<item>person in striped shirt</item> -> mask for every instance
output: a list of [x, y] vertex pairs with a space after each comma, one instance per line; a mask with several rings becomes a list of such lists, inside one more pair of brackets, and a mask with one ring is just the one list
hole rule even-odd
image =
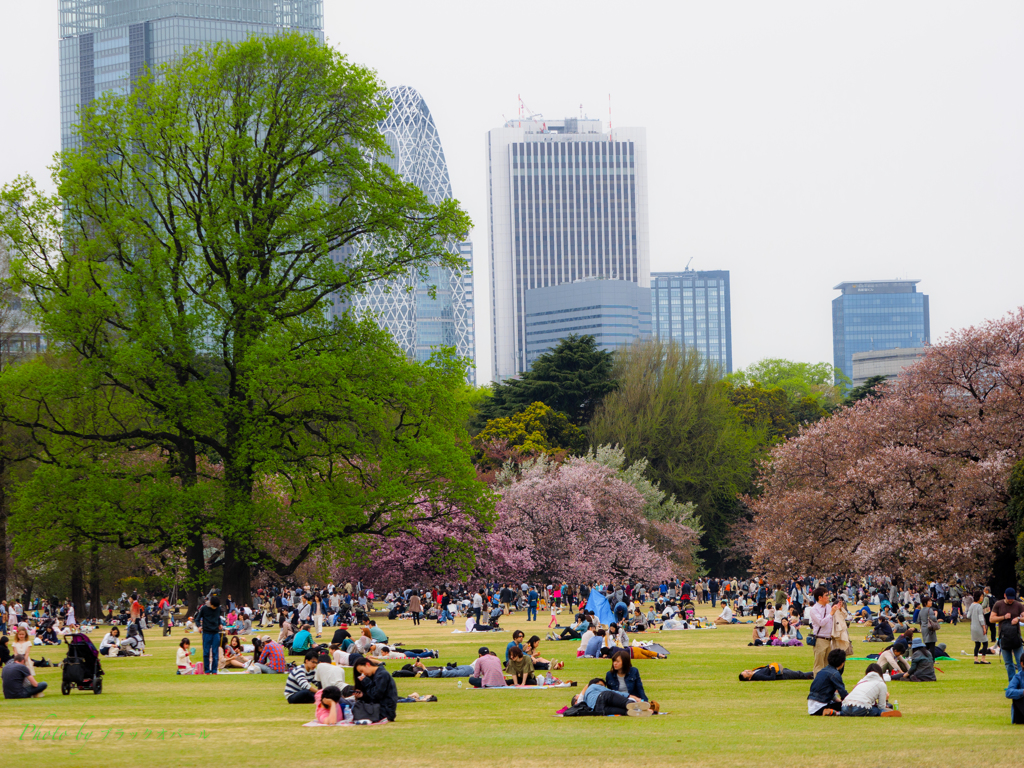
[[302, 665], [293, 667], [288, 674], [284, 691], [284, 696], [289, 704], [307, 704], [316, 702], [313, 678], [318, 661], [318, 653], [310, 650], [306, 655]]

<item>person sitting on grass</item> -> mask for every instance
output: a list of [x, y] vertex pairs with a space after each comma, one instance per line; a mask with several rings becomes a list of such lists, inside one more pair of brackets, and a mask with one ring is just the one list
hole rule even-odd
[[1019, 670], [1010, 681], [1008, 686], [1005, 691], [1006, 697], [1011, 700], [1011, 724], [1024, 725], [1024, 670]]
[[584, 654], [584, 658], [598, 658], [601, 654], [601, 650], [605, 643], [606, 630], [602, 629], [597, 629], [587, 645]]
[[586, 619], [583, 613], [575, 615], [575, 623], [563, 629], [560, 635], [556, 635], [552, 632], [547, 635], [547, 640], [577, 640], [581, 639], [583, 634], [589, 628], [590, 624]]
[[783, 667], [777, 663], [768, 663], [770, 664], [752, 669], [743, 670], [739, 675], [739, 681], [765, 681], [788, 680], [812, 680], [814, 677], [812, 673], [793, 670]]
[[397, 686], [388, 671], [371, 660], [364, 657], [353, 661], [356, 677], [355, 686], [357, 690], [355, 695], [360, 704], [354, 713], [357, 719], [368, 719], [375, 722], [385, 718], [391, 722], [395, 721], [398, 699]]
[[717, 625], [725, 625], [738, 623], [738, 619], [735, 618], [733, 610], [728, 603], [723, 602], [723, 608], [721, 614], [713, 621]]
[[605, 684], [608, 689], [633, 698], [644, 701], [648, 700], [639, 671], [631, 663], [630, 653], [625, 650], [619, 650], [611, 656], [611, 667], [605, 676]]
[[241, 642], [238, 636], [232, 636], [229, 642], [225, 635], [222, 640], [223, 647], [222, 650], [223, 656], [221, 662], [221, 669], [226, 669], [230, 668], [239, 669], [245, 669], [250, 659], [243, 654], [243, 650]]
[[473, 675], [469, 680], [470, 685], [476, 688], [505, 687], [506, 683], [501, 664], [497, 657], [485, 646], [478, 649], [478, 657], [473, 663]]
[[534, 674], [532, 659], [524, 655], [522, 648], [517, 645], [509, 649], [509, 657], [504, 672], [512, 677], [509, 684], [517, 687], [532, 686], [537, 684]]
[[176, 652], [176, 663], [177, 669], [176, 673], [179, 675], [186, 674], [192, 674], [194, 667], [191, 661], [191, 651], [190, 640], [186, 637], [181, 640], [179, 644], [179, 648]]
[[818, 672], [813, 679], [808, 698], [808, 714], [814, 716], [839, 714], [842, 702], [848, 695], [843, 682], [842, 675], [845, 666], [846, 654], [842, 649], [832, 649], [827, 656], [827, 665]]
[[117, 651], [120, 646], [120, 630], [116, 627], [112, 627], [110, 631], [104, 637], [100, 644], [99, 653], [102, 655], [117, 655]]
[[882, 677], [882, 669], [876, 662], [867, 666], [865, 675], [849, 693], [843, 701], [840, 715], [848, 717], [875, 717], [879, 716], [888, 717], [901, 717], [901, 712], [886, 708], [889, 696], [885, 682]]
[[872, 631], [866, 639], [866, 642], [893, 642], [895, 636], [892, 626], [884, 615], [878, 618], [874, 623]]
[[290, 650], [292, 654], [303, 654], [307, 651], [311, 650], [313, 646], [313, 638], [310, 630], [312, 625], [304, 624], [292, 639]]
[[754, 628], [752, 630], [752, 638], [753, 642], [747, 644], [749, 646], [763, 646], [768, 644], [769, 640], [768, 633], [766, 629], [766, 620], [762, 617], [756, 620]]
[[524, 649], [524, 655], [532, 660], [534, 669], [539, 670], [559, 670], [564, 667], [564, 663], [560, 661], [544, 659], [539, 652], [539, 644], [540, 640], [539, 636], [534, 635], [528, 640]]
[[584, 703], [594, 715], [603, 716], [616, 715], [639, 716], [649, 716], [654, 713], [653, 704], [638, 700], [608, 689], [604, 681], [600, 678], [593, 678], [588, 684], [587, 688], [572, 698], [572, 704]]
[[287, 677], [284, 692], [287, 703], [294, 704], [314, 703], [315, 699], [312, 678], [318, 662], [318, 653], [314, 651], [308, 651], [302, 663], [292, 668]]
[[16, 653], [11, 661], [3, 667], [2, 676], [2, 684], [4, 699], [42, 698], [47, 687], [47, 683], [37, 681], [26, 663], [27, 659], [26, 655], [22, 653]]
[[517, 648], [521, 651], [523, 650], [523, 646], [524, 632], [520, 630], [515, 630], [513, 633], [511, 643], [510, 641], [506, 647], [505, 654], [505, 662], [508, 662], [512, 649]]
[[342, 689], [334, 684], [323, 688], [315, 693], [315, 718], [317, 722], [326, 725], [333, 725], [344, 722], [353, 722], [352, 708], [347, 701], [342, 698]]
[[933, 682], [937, 681], [935, 670], [934, 660], [925, 643], [919, 638], [913, 641], [910, 667], [903, 679], [913, 682]]
[[905, 642], [900, 640], [882, 652], [877, 660], [884, 673], [889, 672], [893, 680], [899, 680], [909, 673], [911, 665], [906, 658], [908, 648]]
[[285, 657], [285, 648], [281, 643], [273, 641], [271, 636], [267, 635], [262, 638], [263, 646], [257, 662], [249, 667], [248, 672], [256, 674], [283, 674], [287, 672], [287, 663]]

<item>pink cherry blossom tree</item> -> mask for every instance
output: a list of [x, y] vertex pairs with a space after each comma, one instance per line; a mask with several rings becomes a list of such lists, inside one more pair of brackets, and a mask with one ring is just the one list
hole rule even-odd
[[881, 399], [864, 400], [802, 430], [798, 436], [775, 448], [760, 470], [761, 495], [745, 500], [753, 512], [753, 522], [740, 533], [755, 564], [771, 575], [845, 570], [917, 574], [989, 573], [996, 552], [1007, 545], [1006, 489], [1010, 468], [1024, 453], [1024, 306], [1005, 317], [950, 334], [898, 380], [884, 385]]

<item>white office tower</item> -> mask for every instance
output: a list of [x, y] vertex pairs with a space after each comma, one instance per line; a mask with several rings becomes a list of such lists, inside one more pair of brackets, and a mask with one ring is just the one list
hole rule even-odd
[[[645, 128], [617, 128], [609, 135], [597, 120], [567, 118], [563, 120], [513, 120], [487, 134], [488, 191], [494, 379], [500, 381], [524, 372], [537, 354], [550, 347], [553, 339], [542, 334], [544, 317], [528, 318], [528, 305], [541, 308], [563, 332], [582, 335], [619, 326], [620, 333], [597, 339], [602, 348], [612, 348], [638, 338], [637, 312], [650, 316], [650, 282]], [[562, 298], [552, 287], [580, 281], [595, 286], [594, 301], [569, 300], [573, 306], [553, 308]], [[598, 280], [618, 281], [621, 290], [596, 290]], [[613, 294], [626, 303], [604, 305]], [[532, 338], [544, 339], [543, 346], [531, 345]], [[565, 322], [570, 315], [579, 322]]]
[[[399, 345], [411, 358], [426, 362], [437, 347], [454, 347], [459, 355], [475, 362], [475, 349], [472, 262], [473, 258], [472, 243], [451, 240], [445, 247], [452, 253], [461, 255], [467, 262], [466, 270], [461, 272], [439, 265], [429, 266], [426, 281], [413, 273], [402, 279], [371, 284], [364, 293], [354, 295], [348, 304], [338, 302], [338, 311], [351, 307], [359, 315], [372, 315], [380, 325], [388, 330]], [[391, 112], [380, 126], [393, 155], [383, 160], [406, 180], [419, 187], [434, 205], [452, 197], [452, 188], [439, 133], [424, 99], [413, 87], [399, 86], [387, 89], [386, 95], [392, 102]], [[352, 248], [346, 247], [337, 251], [336, 258], [345, 259]], [[468, 380], [475, 384], [475, 370], [470, 370]]]

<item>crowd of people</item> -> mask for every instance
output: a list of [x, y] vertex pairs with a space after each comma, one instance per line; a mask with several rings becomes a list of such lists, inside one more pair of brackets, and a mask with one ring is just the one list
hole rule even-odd
[[[894, 682], [937, 682], [936, 661], [948, 656], [939, 636], [944, 626], [966, 622], [970, 626], [974, 663], [985, 666], [997, 654], [1005, 664], [1013, 722], [1024, 723], [1024, 674], [1021, 670], [1020, 625], [1024, 609], [1011, 588], [998, 600], [988, 587], [965, 584], [963, 579], [916, 584], [885, 579], [801, 578], [774, 584], [764, 579], [683, 579], [648, 587], [642, 584], [572, 585], [493, 584], [471, 589], [464, 586], [389, 591], [379, 609], [391, 620], [409, 619], [412, 628], [429, 619], [443, 625], [464, 618], [466, 632], [501, 632], [501, 618], [524, 611], [528, 622], [539, 621], [539, 613], [550, 614], [545, 637], [516, 630], [500, 655], [483, 645], [472, 662], [435, 664], [437, 649], [408, 648], [376, 623], [373, 591], [358, 584], [259, 589], [249, 606], [212, 591], [195, 614], [177, 621], [169, 595], [146, 599], [126, 594], [107, 605], [110, 628], [98, 646], [100, 655], [143, 655], [149, 627], [183, 624], [186, 632], [175, 653], [178, 674], [282, 674], [287, 703], [315, 705], [316, 721], [326, 725], [394, 720], [399, 699], [394, 677], [465, 678], [472, 688], [570, 685], [554, 676], [566, 663], [541, 653], [541, 642], [571, 643], [570, 657], [607, 660], [610, 666], [604, 678], [593, 678], [575, 695], [563, 715], [598, 714], [645, 716], [658, 713], [660, 705], [649, 700], [634, 660], [666, 658], [663, 647], [629, 636], [682, 626], [703, 627], [694, 606], [723, 604], [714, 624], [752, 623], [749, 646], [813, 646], [813, 669], [807, 673], [773, 662], [740, 672], [740, 681], [811, 680], [807, 711], [813, 715], [900, 716], [887, 687]], [[0, 641], [5, 697], [41, 696], [47, 686], [34, 678], [32, 646], [60, 643], [62, 637], [80, 630], [72, 605], [43, 599], [26, 611], [22, 603], [4, 604], [1, 617], [14, 636]], [[885, 643], [849, 691], [842, 678], [853, 649], [849, 632], [862, 626], [867, 642]], [[201, 661], [191, 642], [199, 634]]]

